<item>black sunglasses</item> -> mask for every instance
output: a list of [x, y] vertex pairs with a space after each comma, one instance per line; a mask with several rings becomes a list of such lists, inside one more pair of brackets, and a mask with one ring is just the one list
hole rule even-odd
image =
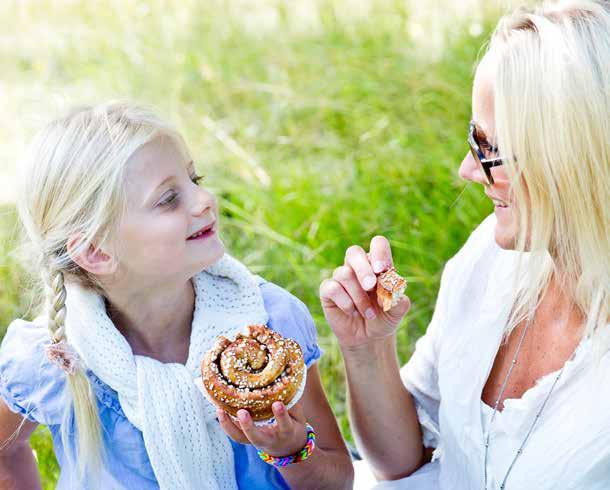
[[[482, 168], [489, 185], [493, 185], [494, 183], [493, 177], [491, 173], [491, 168], [502, 165], [504, 161], [504, 159], [500, 157], [492, 158], [486, 158], [481, 149], [481, 145], [477, 140], [475, 135], [476, 125], [472, 120], [469, 125], [468, 140], [467, 140], [472, 154], [475, 160]], [[490, 153], [497, 153], [499, 148], [488, 145]]]

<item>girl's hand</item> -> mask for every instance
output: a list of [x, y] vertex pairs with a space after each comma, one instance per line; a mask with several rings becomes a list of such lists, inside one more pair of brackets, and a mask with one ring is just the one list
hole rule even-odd
[[221, 427], [230, 438], [239, 443], [250, 444], [274, 457], [283, 457], [292, 455], [303, 449], [307, 441], [306, 422], [302, 408], [298, 402], [289, 412], [282, 402], [275, 402], [271, 407], [276, 420], [273, 424], [257, 427], [248, 411], [243, 409], [239, 410], [237, 414], [238, 421], [234, 421], [228, 414], [221, 409], [217, 409], [217, 414]]
[[383, 272], [393, 265], [391, 249], [388, 240], [380, 235], [372, 239], [368, 255], [360, 246], [351, 246], [346, 252], [344, 265], [335, 270], [332, 278], [323, 281], [320, 287], [320, 297], [326, 320], [335, 334], [342, 348], [357, 348], [392, 335], [410, 307], [410, 300], [405, 295], [398, 304], [387, 312], [383, 311], [376, 294], [377, 273]]

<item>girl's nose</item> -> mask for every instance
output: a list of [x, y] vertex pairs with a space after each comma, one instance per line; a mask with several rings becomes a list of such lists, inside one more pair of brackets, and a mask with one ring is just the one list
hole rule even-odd
[[459, 170], [459, 175], [462, 179], [478, 183], [482, 185], [486, 185], [487, 181], [482, 168], [475, 160], [471, 152], [468, 152], [461, 163]]
[[216, 207], [216, 197], [205, 189], [200, 187], [196, 189], [195, 196], [191, 210], [192, 215], [197, 216], [202, 214], [211, 209], [213, 212]]

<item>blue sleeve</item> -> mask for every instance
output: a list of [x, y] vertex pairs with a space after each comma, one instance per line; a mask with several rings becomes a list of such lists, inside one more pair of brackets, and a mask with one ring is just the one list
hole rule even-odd
[[313, 319], [306, 306], [296, 297], [282, 288], [270, 282], [266, 282], [260, 285], [266, 310], [269, 316], [268, 326], [285, 337], [294, 339], [300, 345], [303, 352], [305, 362], [308, 368], [321, 357], [322, 351], [317, 343], [317, 333]]
[[50, 341], [49, 335], [45, 325], [39, 323], [15, 320], [8, 328], [0, 348], [0, 396], [12, 411], [20, 414], [33, 422], [48, 425], [55, 425], [61, 423], [65, 401], [64, 395], [65, 381], [65, 375], [60, 369], [48, 361], [44, 348]]

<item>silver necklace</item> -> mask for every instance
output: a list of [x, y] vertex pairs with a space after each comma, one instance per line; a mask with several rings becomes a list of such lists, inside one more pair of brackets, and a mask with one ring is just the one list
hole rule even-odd
[[[490, 420], [485, 438], [484, 447], [484, 474], [485, 490], [488, 490], [488, 479], [487, 468], [490, 436], [492, 425], [496, 415], [499, 404], [506, 387], [508, 381], [515, 365], [526, 333], [533, 320], [533, 314], [526, 324], [521, 335], [516, 351], [506, 376], [504, 380], [499, 394], [495, 402], [493, 412]], [[549, 398], [561, 376], [565, 367], [565, 363], [556, 376], [549, 391], [540, 407], [525, 436], [506, 472], [499, 488], [501, 490], [505, 490], [506, 482], [512, 470], [515, 463], [523, 451], [523, 449], [533, 430], [540, 417], [543, 410]]]

